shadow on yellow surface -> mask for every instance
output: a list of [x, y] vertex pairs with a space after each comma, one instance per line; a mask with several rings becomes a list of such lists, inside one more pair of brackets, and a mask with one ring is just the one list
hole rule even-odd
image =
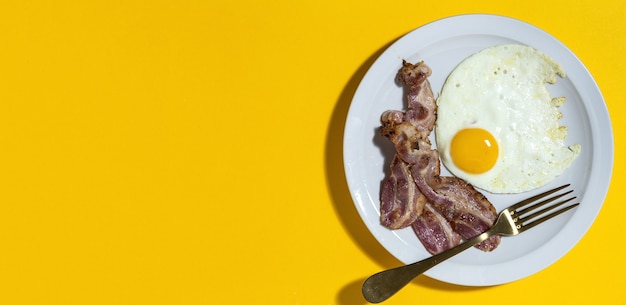
[[[455, 285], [443, 282], [424, 276], [420, 276], [403, 289], [434, 290], [449, 292], [466, 292], [488, 289], [491, 287], [475, 287]], [[369, 304], [364, 298], [361, 293], [361, 287], [366, 278], [365, 277], [353, 281], [347, 284], [338, 291], [336, 300], [338, 305], [354, 305]], [[396, 294], [399, 296], [404, 292], [401, 290]]]
[[343, 135], [346, 118], [353, 96], [362, 78], [373, 63], [391, 43], [389, 43], [379, 49], [366, 60], [352, 75], [341, 92], [334, 108], [327, 132], [325, 155], [325, 163], [327, 184], [335, 210], [345, 230], [354, 242], [363, 252], [382, 266], [389, 267], [398, 263], [378, 242], [369, 231], [361, 219], [354, 205], [346, 182], [343, 161]]
[[[332, 114], [327, 133], [325, 155], [326, 178], [332, 202], [338, 217], [345, 230], [356, 245], [368, 256], [380, 266], [381, 270], [396, 267], [402, 263], [385, 250], [369, 231], [361, 219], [352, 201], [351, 195], [346, 182], [343, 161], [343, 133], [346, 119], [353, 96], [361, 80], [374, 62], [397, 38], [377, 50], [361, 64], [347, 82], [339, 96]], [[351, 282], [340, 288], [337, 294], [337, 303], [342, 305], [367, 304], [361, 293], [361, 286], [366, 277], [362, 277]], [[469, 287], [450, 284], [421, 275], [410, 284], [421, 286], [417, 289], [436, 290], [455, 292], [470, 291], [484, 289], [486, 287]], [[362, 273], [354, 276], [364, 276]]]

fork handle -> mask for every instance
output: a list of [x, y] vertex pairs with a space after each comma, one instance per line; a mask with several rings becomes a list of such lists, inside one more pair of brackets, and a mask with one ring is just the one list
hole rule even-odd
[[457, 254], [487, 239], [494, 234], [494, 230], [489, 230], [445, 251], [420, 261], [388, 270], [382, 271], [371, 276], [363, 283], [362, 288], [363, 295], [368, 302], [373, 303], [379, 303], [387, 299], [393, 295], [419, 275], [440, 263]]

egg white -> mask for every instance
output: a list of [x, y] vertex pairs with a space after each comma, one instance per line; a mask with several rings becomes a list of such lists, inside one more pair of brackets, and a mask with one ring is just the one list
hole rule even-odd
[[[541, 52], [529, 46], [509, 44], [491, 47], [474, 54], [462, 61], [448, 77], [437, 100], [438, 108], [435, 134], [437, 146], [443, 163], [450, 172], [477, 187], [493, 193], [518, 193], [530, 190], [546, 184], [563, 173], [580, 152], [580, 145], [566, 146], [567, 128], [559, 125], [558, 121], [561, 117], [558, 107], [566, 100], [562, 97], [552, 98], [545, 83], [556, 83], [557, 76], [566, 77], [560, 65]], [[487, 172], [480, 174], [467, 173], [457, 167], [450, 156], [450, 141], [458, 131], [465, 128], [482, 128], [490, 132], [498, 142], [499, 152], [496, 164]]]

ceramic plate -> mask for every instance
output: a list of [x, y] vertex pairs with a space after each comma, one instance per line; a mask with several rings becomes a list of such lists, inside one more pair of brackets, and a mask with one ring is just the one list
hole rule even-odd
[[[403, 263], [410, 263], [430, 256], [410, 228], [392, 231], [381, 226], [379, 219], [379, 196], [381, 182], [384, 178], [394, 152], [390, 142], [378, 133], [380, 113], [389, 109], [404, 109], [402, 88], [394, 81], [403, 59], [414, 63], [422, 60], [434, 70], [430, 80], [435, 95], [439, 92], [446, 78], [456, 65], [468, 56], [484, 48], [500, 44], [513, 43], [529, 45], [545, 53], [562, 65], [567, 75], [548, 87], [553, 96], [564, 96], [568, 100], [560, 109], [563, 114], [560, 124], [568, 127], [567, 145], [581, 144], [582, 152], [565, 173], [546, 186], [523, 194], [508, 195], [484, 193], [495, 206], [498, 211], [521, 199], [565, 183], [571, 183], [581, 206], [518, 236], [503, 238], [501, 245], [493, 252], [488, 253], [472, 248], [428, 271], [427, 276], [449, 283], [471, 286], [486, 286], [506, 283], [529, 276], [549, 266], [564, 255], [582, 238], [594, 221], [601, 208], [609, 186], [613, 163], [613, 136], [608, 112], [600, 90], [585, 66], [567, 47], [545, 32], [524, 22], [500, 16], [488, 15], [462, 15], [436, 21], [414, 30], [393, 43], [372, 65], [362, 80], [353, 98], [346, 122], [344, 137], [344, 159], [347, 181], [356, 207], [367, 227], [379, 242], [393, 255]], [[442, 175], [450, 175], [442, 165]], [[435, 148], [434, 131], [430, 138]]]

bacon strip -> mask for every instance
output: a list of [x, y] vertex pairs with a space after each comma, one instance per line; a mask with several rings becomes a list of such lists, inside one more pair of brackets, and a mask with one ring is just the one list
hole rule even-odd
[[405, 114], [405, 121], [409, 122], [417, 129], [420, 134], [420, 138], [428, 138], [434, 126], [436, 119], [436, 111], [437, 105], [428, 78], [432, 74], [432, 70], [426, 65], [422, 61], [414, 65], [403, 60], [403, 65], [398, 74], [398, 80], [405, 85], [407, 92], [406, 96], [408, 108]]
[[[398, 74], [398, 80], [405, 85], [408, 110], [404, 112], [397, 110], [387, 110], [381, 116], [381, 134], [389, 138], [397, 150], [390, 168], [390, 175], [383, 181], [381, 195], [381, 223], [391, 229], [403, 228], [410, 225], [426, 249], [431, 253], [436, 254], [460, 243], [461, 239], [468, 239], [485, 231], [493, 225], [497, 216], [495, 209], [488, 199], [466, 182], [456, 177], [440, 177], [440, 165], [438, 152], [432, 148], [429, 137], [436, 120], [436, 103], [427, 77], [431, 75], [431, 69], [421, 61], [415, 65], [403, 61], [403, 65]], [[491, 251], [499, 245], [500, 237], [495, 236], [475, 246], [484, 251]]]
[[[415, 179], [418, 187], [431, 203], [434, 209], [440, 213], [450, 224], [454, 231], [458, 233], [463, 239], [468, 239], [487, 231], [494, 223], [497, 217], [496, 210], [486, 197], [479, 192], [472, 186], [460, 178], [454, 177], [447, 177], [439, 176], [439, 182], [431, 186], [426, 184], [424, 180], [420, 177]], [[484, 251], [493, 251], [499, 244], [500, 240], [500, 236], [495, 235], [475, 246]]]
[[461, 235], [455, 232], [450, 222], [449, 222], [429, 204], [426, 204], [422, 214], [418, 218], [411, 226], [418, 238], [429, 253], [436, 254], [453, 247], [457, 245], [461, 242]]
[[398, 229], [410, 226], [417, 218], [421, 214], [427, 198], [418, 190], [411, 173], [408, 165], [396, 156], [392, 161], [390, 166], [391, 172], [389, 177], [383, 181], [381, 195], [381, 223], [386, 227], [392, 229]]

